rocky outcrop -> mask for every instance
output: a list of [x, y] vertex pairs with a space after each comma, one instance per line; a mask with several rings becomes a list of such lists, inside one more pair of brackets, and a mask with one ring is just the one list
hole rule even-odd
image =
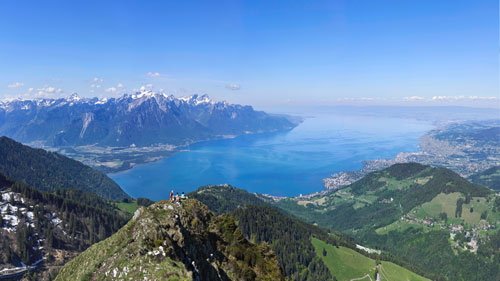
[[124, 227], [111, 237], [94, 245], [64, 266], [56, 280], [105, 280], [109, 278], [113, 280], [272, 280], [284, 280], [282, 272], [278, 265], [275, 255], [269, 250], [266, 244], [254, 245], [245, 238], [231, 216], [217, 216], [198, 200], [190, 199], [179, 203], [161, 201], [149, 207], [138, 210], [131, 221]]

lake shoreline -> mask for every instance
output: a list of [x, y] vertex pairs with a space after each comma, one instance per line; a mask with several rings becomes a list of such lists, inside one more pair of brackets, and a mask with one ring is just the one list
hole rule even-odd
[[[305, 122], [290, 131], [237, 136], [230, 139], [220, 139], [198, 142], [182, 147], [184, 153], [174, 153], [157, 161], [139, 164], [130, 169], [107, 174], [129, 194], [134, 197], [147, 197], [154, 200], [164, 198], [164, 189], [184, 191], [188, 192], [207, 184], [217, 185], [227, 183], [250, 192], [279, 197], [296, 197], [300, 194], [308, 195], [326, 191], [323, 180], [335, 172], [344, 171], [356, 171], [363, 168], [363, 161], [395, 157], [400, 151], [418, 151], [418, 138], [434, 127], [427, 122], [397, 118], [380, 118], [338, 115], [307, 117]], [[393, 125], [386, 128], [388, 123]]]

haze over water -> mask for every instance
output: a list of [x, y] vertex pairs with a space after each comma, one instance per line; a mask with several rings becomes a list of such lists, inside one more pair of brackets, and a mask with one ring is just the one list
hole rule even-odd
[[317, 114], [307, 117], [302, 124], [290, 131], [279, 133], [241, 136], [233, 139], [216, 140], [198, 143], [186, 147], [189, 151], [177, 153], [168, 158], [155, 162], [137, 166], [130, 170], [109, 175], [132, 197], [145, 197], [155, 200], [166, 199], [171, 189], [188, 192], [206, 184], [230, 184], [248, 191], [283, 196], [295, 196], [324, 190], [322, 179], [336, 172], [361, 169], [363, 160], [395, 157], [400, 152], [409, 152], [418, 151], [418, 138], [433, 127], [430, 122], [399, 118], [353, 116], [344, 112], [340, 114]]

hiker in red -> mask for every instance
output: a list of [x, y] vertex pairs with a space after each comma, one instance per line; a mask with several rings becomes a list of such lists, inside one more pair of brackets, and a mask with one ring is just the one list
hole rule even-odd
[[174, 194], [173, 189], [170, 193], [170, 200], [173, 200], [173, 192]]

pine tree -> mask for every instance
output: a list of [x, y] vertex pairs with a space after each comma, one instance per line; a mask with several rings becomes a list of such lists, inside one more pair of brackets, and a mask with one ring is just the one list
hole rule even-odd
[[100, 241], [105, 239], [106, 238], [106, 234], [105, 227], [103, 225], [99, 225], [99, 234], [98, 238]]

